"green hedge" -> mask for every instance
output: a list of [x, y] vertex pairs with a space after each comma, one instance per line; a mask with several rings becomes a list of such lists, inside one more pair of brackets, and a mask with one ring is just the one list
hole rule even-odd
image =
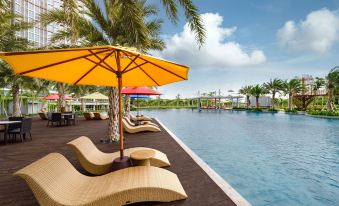
[[332, 111], [334, 112], [326, 111], [310, 110], [311, 111], [307, 111], [306, 113], [312, 115], [328, 116], [339, 116], [339, 111]]

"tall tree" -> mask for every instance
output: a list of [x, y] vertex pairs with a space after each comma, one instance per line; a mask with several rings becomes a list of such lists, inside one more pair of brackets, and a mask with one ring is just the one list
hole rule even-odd
[[[23, 21], [22, 17], [12, 12], [11, 7], [11, 1], [7, 0], [2, 0], [0, 4], [0, 51], [10, 52], [17, 51], [28, 50], [30, 45], [28, 40], [17, 35], [17, 33], [32, 27], [33, 24]], [[29, 83], [30, 79], [26, 77], [20, 77], [15, 75], [9, 65], [4, 62], [0, 60], [0, 75], [3, 79], [2, 80], [6, 85], [10, 86], [13, 99], [13, 116], [21, 116], [20, 103], [20, 89]]]
[[270, 81], [266, 83], [264, 83], [264, 86], [267, 91], [272, 94], [272, 106], [271, 106], [274, 111], [275, 101], [275, 99], [276, 93], [280, 92], [282, 90], [283, 86], [283, 81], [281, 79], [275, 78], [274, 80], [270, 79]]
[[250, 105], [250, 99], [251, 91], [253, 86], [246, 86], [242, 87], [239, 91], [239, 93], [245, 95], [246, 97], [246, 108], [248, 109]]
[[[48, 13], [42, 19], [49, 19], [49, 22], [55, 22], [64, 25], [64, 29], [59, 31], [54, 35], [53, 40], [68, 39], [72, 38], [72, 30], [77, 29], [79, 38], [82, 39], [83, 44], [88, 46], [99, 45], [114, 45], [131, 46], [136, 48], [141, 51], [146, 51], [150, 49], [157, 49], [159, 50], [164, 48], [164, 43], [159, 37], [161, 21], [152, 18], [157, 12], [157, 8], [152, 5], [146, 4], [146, 1], [140, 0], [133, 1], [129, 0], [104, 0], [104, 6], [100, 7], [95, 1], [89, 0], [81, 0], [85, 9], [82, 10], [75, 21], [78, 26], [71, 26], [66, 18], [65, 11], [55, 10]], [[205, 31], [201, 19], [196, 8], [193, 4], [191, 0], [179, 0], [179, 5], [183, 7], [185, 11], [185, 15], [190, 25], [190, 27], [196, 34], [197, 39], [200, 44], [204, 43]], [[118, 112], [117, 108], [118, 98], [118, 92], [116, 88], [108, 88], [109, 92], [109, 97], [110, 107], [109, 136], [111, 140], [116, 140], [119, 134], [117, 129], [118, 119]], [[178, 19], [178, 5], [176, 0], [164, 0], [162, 2], [166, 9], [168, 15], [175, 24]]]
[[328, 95], [327, 106], [327, 110], [332, 112], [335, 108], [334, 99], [334, 94], [335, 90], [338, 90], [339, 86], [339, 66], [337, 66], [332, 69], [331, 69], [329, 73], [326, 77], [326, 86]]
[[298, 79], [290, 79], [292, 80], [287, 81], [289, 80], [284, 81], [283, 89], [285, 93], [286, 94], [287, 94], [289, 99], [288, 100], [288, 110], [292, 110], [293, 102], [293, 95], [302, 90], [302, 85], [300, 80]]
[[[63, 0], [62, 4], [61, 9], [52, 10], [46, 13], [43, 13], [40, 17], [40, 23], [45, 26], [52, 23], [60, 25], [64, 27], [52, 37], [52, 43], [60, 44], [64, 47], [76, 47], [78, 43], [79, 39], [79, 33], [78, 33], [80, 25], [78, 21], [80, 17], [80, 9], [78, 0]], [[58, 100], [58, 108], [57, 106], [59, 112], [65, 108], [65, 94], [69, 86], [63, 83], [57, 82], [56, 84], [56, 88], [58, 92], [59, 99]], [[62, 38], [62, 34], [66, 31], [68, 31], [69, 38]]]
[[256, 108], [259, 108], [259, 97], [267, 93], [266, 88], [265, 90], [264, 86], [257, 84], [258, 85], [253, 86], [251, 90], [251, 95], [253, 95], [256, 99]]

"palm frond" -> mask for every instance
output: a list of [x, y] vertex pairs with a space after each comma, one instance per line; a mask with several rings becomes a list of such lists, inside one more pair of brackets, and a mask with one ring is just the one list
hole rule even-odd
[[199, 45], [202, 46], [202, 45], [205, 41], [206, 35], [206, 31], [203, 24], [202, 20], [198, 12], [198, 8], [193, 4], [192, 0], [179, 0], [180, 3], [184, 9], [184, 12], [189, 24], [191, 31], [195, 32], [195, 36], [197, 40]]

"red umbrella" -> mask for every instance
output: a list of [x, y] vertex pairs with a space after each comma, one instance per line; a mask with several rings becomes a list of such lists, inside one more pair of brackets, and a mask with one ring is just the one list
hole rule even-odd
[[[127, 87], [123, 89], [122, 90], [121, 94], [132, 95], [137, 95], [137, 106], [139, 107], [138, 95], [160, 95], [162, 94], [158, 92], [147, 87]], [[137, 116], [139, 116], [139, 110], [137, 110]]]
[[[58, 100], [59, 99], [59, 95], [57, 94], [54, 94], [47, 96], [42, 99], [46, 100]], [[68, 100], [72, 99], [72, 98], [68, 96], [64, 96], [65, 101], [66, 100]]]
[[123, 89], [122, 90], [122, 94], [133, 95], [160, 95], [162, 94], [158, 92], [147, 87], [127, 87]]

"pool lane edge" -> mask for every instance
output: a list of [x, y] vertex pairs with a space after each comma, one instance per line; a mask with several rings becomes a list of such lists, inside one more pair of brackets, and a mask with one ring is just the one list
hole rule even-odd
[[229, 184], [218, 174], [206, 163], [196, 154], [182, 141], [172, 132], [158, 119], [154, 118], [166, 131], [182, 148], [206, 173], [224, 192], [237, 206], [251, 206], [251, 204], [243, 197]]

